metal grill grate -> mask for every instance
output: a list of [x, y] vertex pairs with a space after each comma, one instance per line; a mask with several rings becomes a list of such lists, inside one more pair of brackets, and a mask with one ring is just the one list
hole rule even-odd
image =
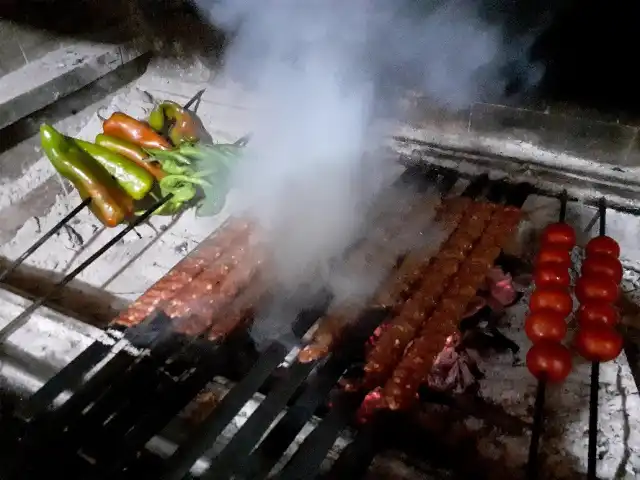
[[[170, 319], [158, 312], [144, 322], [144, 336], [136, 326], [124, 332], [112, 329], [107, 332], [111, 341], [96, 341], [26, 401], [15, 416], [2, 418], [0, 434], [5, 454], [11, 461], [3, 463], [1, 478], [27, 480], [57, 473], [73, 479], [135, 478], [136, 472], [162, 480], [179, 480], [186, 478], [192, 465], [212, 446], [255, 393], [270, 385], [263, 401], [212, 462], [202, 478], [206, 480], [230, 478], [266, 479], [306, 424], [323, 408], [345, 370], [363, 359], [365, 342], [389, 313], [383, 310], [367, 310], [326, 360], [306, 364], [295, 362], [274, 380], [274, 374], [290, 350], [323, 313], [327, 305], [327, 298], [319, 298], [316, 306], [300, 314], [294, 323], [292, 337], [273, 341], [256, 359], [252, 368], [223, 398], [214, 410], [167, 460], [143, 450], [148, 441], [162, 430], [216, 375], [224, 376], [226, 366], [236, 353], [239, 340], [235, 334], [220, 343], [172, 333]], [[362, 394], [338, 390], [319, 422], [277, 474], [276, 478], [290, 480], [317, 478], [328, 453], [341, 433], [352, 424], [355, 412], [363, 398]], [[364, 475], [376, 453], [389, 445], [381, 437], [380, 432], [389, 431], [389, 419], [383, 416], [362, 427], [327, 474], [326, 478], [359, 478]], [[521, 206], [533, 189], [527, 184], [512, 185], [483, 176], [472, 180], [463, 195]], [[420, 166], [410, 168], [402, 180], [419, 178], [423, 189], [436, 187], [443, 193], [449, 192], [458, 179], [457, 172]], [[51, 409], [52, 403], [66, 391], [74, 392], [59, 408]], [[45, 302], [46, 297], [35, 302], [28, 310], [32, 312]], [[83, 384], [83, 379], [102, 362], [101, 367]], [[0, 334], [19, 327], [20, 320]]]

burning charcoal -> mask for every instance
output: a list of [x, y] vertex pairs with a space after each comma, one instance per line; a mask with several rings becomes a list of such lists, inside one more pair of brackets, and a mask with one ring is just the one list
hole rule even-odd
[[164, 314], [156, 313], [149, 322], [144, 321], [126, 330], [125, 337], [134, 345], [140, 348], [146, 348], [168, 337], [172, 331], [172, 320]]
[[490, 325], [482, 329], [476, 328], [465, 332], [462, 342], [465, 348], [475, 350], [481, 353], [491, 350], [501, 353], [509, 351], [514, 355], [518, 353], [520, 348], [518, 345], [503, 334], [494, 326]]
[[480, 371], [477, 365], [477, 360], [471, 352], [463, 348], [459, 348], [461, 339], [456, 335], [448, 339], [447, 344], [443, 350], [437, 357], [428, 378], [429, 387], [441, 391], [465, 391], [469, 388], [477, 383]]
[[514, 303], [516, 299], [517, 293], [515, 289], [511, 275], [498, 268], [492, 268], [487, 275], [488, 290], [489, 294], [488, 303], [494, 310], [498, 311]]
[[356, 421], [361, 424], [369, 422], [375, 413], [386, 408], [386, 405], [383, 398], [381, 388], [378, 387], [367, 394], [356, 414]]
[[520, 258], [516, 256], [501, 253], [495, 263], [497, 267], [501, 268], [504, 272], [509, 274], [513, 277], [515, 277], [525, 273], [529, 273], [531, 269], [529, 264], [525, 262]]

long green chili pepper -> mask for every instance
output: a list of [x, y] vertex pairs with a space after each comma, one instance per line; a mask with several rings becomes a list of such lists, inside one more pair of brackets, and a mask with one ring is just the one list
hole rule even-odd
[[149, 160], [150, 155], [141, 147], [131, 142], [107, 135], [101, 133], [96, 136], [95, 141], [96, 145], [106, 148], [127, 158], [144, 168], [158, 180], [166, 176], [158, 164], [159, 163]]
[[131, 160], [104, 147], [85, 141], [77, 139], [70, 139], [76, 143], [83, 151], [89, 155], [107, 170], [116, 180], [121, 187], [135, 200], [141, 200], [148, 194], [153, 187], [155, 181], [153, 176], [144, 168]]
[[57, 171], [71, 182], [78, 191], [82, 199], [91, 198], [89, 207], [96, 217], [107, 227], [115, 227], [133, 213], [133, 200], [116, 182], [107, 171], [95, 160], [86, 153], [74, 142], [63, 135], [47, 124], [43, 124], [40, 129], [41, 144], [45, 153]]

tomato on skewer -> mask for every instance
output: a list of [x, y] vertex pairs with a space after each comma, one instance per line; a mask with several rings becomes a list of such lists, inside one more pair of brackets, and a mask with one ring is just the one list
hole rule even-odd
[[574, 229], [569, 225], [565, 223], [556, 223], [548, 225], [543, 231], [541, 238], [542, 247], [553, 246], [561, 247], [567, 250], [572, 250], [576, 243], [576, 235]]
[[604, 326], [593, 325], [581, 327], [574, 338], [574, 344], [577, 351], [583, 358], [590, 361], [605, 362], [610, 361], [618, 357], [623, 348], [623, 341], [622, 337], [615, 329]]
[[599, 253], [603, 254], [618, 258], [620, 254], [620, 249], [619, 245], [615, 240], [608, 236], [602, 235], [591, 239], [587, 244], [585, 248], [587, 257]]
[[543, 340], [533, 345], [527, 354], [526, 359], [527, 367], [533, 376], [542, 381], [547, 381], [553, 383], [558, 383], [564, 381], [571, 371], [572, 365], [571, 353], [565, 346], [559, 343], [548, 340]]
[[552, 310], [558, 313], [564, 318], [568, 316], [573, 311], [573, 301], [567, 290], [556, 288], [545, 288], [543, 289], [536, 289], [532, 294], [530, 300], [530, 310], [532, 313], [542, 310]]
[[567, 333], [567, 327], [564, 316], [556, 311], [550, 310], [540, 310], [530, 314], [525, 323], [525, 331], [527, 336], [534, 344], [540, 341], [547, 340], [557, 342], [561, 342]]
[[554, 246], [543, 246], [543, 248], [539, 251], [536, 262], [536, 268], [538, 268], [545, 264], [554, 263], [559, 265], [566, 269], [570, 268], [572, 263], [571, 260], [570, 252], [562, 247]]
[[578, 322], [581, 327], [586, 327], [594, 325], [613, 327], [619, 322], [619, 314], [615, 307], [609, 303], [594, 301], [588, 301], [580, 305], [577, 314], [577, 318]]
[[617, 301], [619, 293], [619, 287], [614, 281], [609, 278], [601, 276], [582, 276], [576, 281], [575, 292], [577, 298], [581, 304], [590, 301], [600, 301], [611, 304]]
[[571, 281], [568, 269], [562, 265], [557, 263], [547, 263], [538, 265], [534, 274], [534, 281], [536, 288], [548, 288], [546, 287], [568, 288]]
[[602, 253], [594, 253], [587, 256], [582, 264], [581, 273], [584, 276], [604, 276], [612, 279], [616, 284], [620, 283], [623, 277], [623, 270], [621, 262], [616, 257]]

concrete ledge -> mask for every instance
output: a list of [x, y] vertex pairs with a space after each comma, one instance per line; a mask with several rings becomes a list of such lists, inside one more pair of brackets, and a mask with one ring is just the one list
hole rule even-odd
[[63, 97], [81, 89], [110, 72], [142, 55], [144, 51], [138, 48], [132, 43], [123, 46], [114, 44], [101, 44], [90, 42], [79, 42], [72, 45], [56, 50], [33, 62], [0, 78], [0, 129], [5, 127], [53, 103]]

